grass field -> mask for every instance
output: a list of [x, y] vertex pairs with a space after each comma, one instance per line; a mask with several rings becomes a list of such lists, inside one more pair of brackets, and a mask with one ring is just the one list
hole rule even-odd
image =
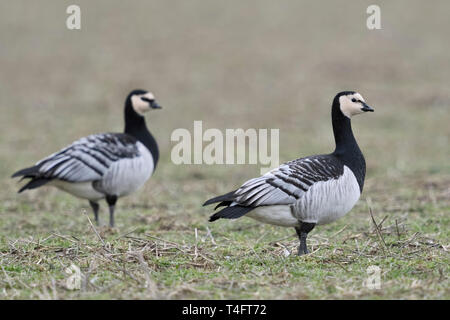
[[[67, 1], [17, 1], [0, 4], [0, 261], [0, 299], [241, 299], [449, 299], [450, 115], [449, 2], [435, 0], [432, 5], [422, 1], [378, 1], [382, 11], [382, 31], [366, 29], [366, 7], [374, 1], [350, 1], [326, 5], [311, 1], [192, 1], [77, 2], [82, 11], [82, 30], [69, 31], [65, 27]], [[231, 190], [259, 173], [259, 166], [241, 165], [174, 165], [170, 159], [170, 133], [178, 127], [192, 130], [194, 120], [202, 120], [204, 128], [280, 128], [280, 162], [311, 154], [331, 152], [334, 147], [329, 113], [332, 98], [339, 90], [359, 90], [376, 113], [359, 116], [352, 123], [368, 167], [364, 192], [356, 207], [345, 217], [332, 224], [315, 228], [307, 240], [313, 253], [299, 258], [295, 254], [298, 243], [294, 230], [260, 224], [248, 218], [207, 223], [211, 210], [200, 206], [208, 198]], [[93, 228], [89, 219], [93, 220], [88, 203], [48, 187], [18, 195], [19, 184], [8, 177], [15, 171], [29, 165], [78, 138], [92, 133], [123, 130], [122, 107], [126, 94], [137, 87], [153, 91], [164, 109], [148, 114], [148, 123], [160, 146], [161, 159], [154, 176], [141, 191], [118, 202], [115, 229]], [[66, 268], [76, 264], [83, 274], [80, 290], [68, 290]], [[373, 290], [364, 285], [370, 265], [381, 269], [381, 289]], [[106, 208], [103, 203], [102, 219], [107, 222]]]

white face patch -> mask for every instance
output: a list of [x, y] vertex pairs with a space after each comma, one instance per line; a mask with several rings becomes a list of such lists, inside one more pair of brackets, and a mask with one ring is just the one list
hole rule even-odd
[[149, 102], [143, 100], [140, 98], [146, 98], [152, 100], [154, 100], [154, 95], [150, 92], [148, 92], [148, 93], [140, 95], [133, 95], [131, 98], [132, 106], [135, 111], [139, 114], [142, 115], [151, 109]]
[[352, 99], [357, 99], [355, 100], [365, 102], [364, 98], [358, 93], [339, 97], [340, 108], [342, 112], [346, 117], [350, 118], [355, 115], [358, 114], [363, 113], [365, 112], [361, 110], [363, 106], [360, 102], [353, 102]]

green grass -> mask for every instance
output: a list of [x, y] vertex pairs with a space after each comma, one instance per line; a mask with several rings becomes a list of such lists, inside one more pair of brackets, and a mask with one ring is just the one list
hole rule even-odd
[[[448, 56], [450, 45], [445, 30], [449, 30], [448, 2], [399, 1], [382, 3], [382, 31], [368, 31], [365, 27], [365, 11], [371, 1], [324, 5], [313, 1], [289, 1], [220, 2], [222, 1], [177, 1], [177, 5], [139, 0], [125, 6], [120, 1], [78, 2], [82, 9], [82, 31], [72, 32], [64, 28], [66, 4], [47, 1], [47, 5], [16, 1], [0, 11], [0, 64], [0, 299], [347, 299], [449, 299], [450, 128], [448, 124], [450, 68]], [[203, 120], [203, 128], [280, 128], [280, 157], [282, 162], [306, 155], [329, 152], [334, 147], [329, 117], [331, 100], [336, 92], [349, 89], [359, 90], [376, 112], [354, 118], [353, 128], [368, 165], [363, 197], [349, 214], [335, 223], [314, 228], [308, 239], [311, 255], [296, 257], [297, 241], [294, 230], [260, 224], [248, 218], [210, 223], [206, 222], [213, 209], [200, 207], [210, 197], [226, 192], [259, 174], [259, 166], [175, 166], [170, 160], [170, 133], [177, 128], [192, 129], [194, 120]], [[135, 87], [152, 90], [164, 109], [148, 114], [148, 122], [160, 145], [161, 159], [154, 176], [138, 193], [117, 202], [116, 229], [92, 228], [87, 217], [93, 218], [88, 204], [48, 186], [18, 195], [19, 184], [9, 178], [11, 174], [87, 134], [122, 130], [122, 104], [126, 94]], [[73, 264], [79, 267], [84, 277], [80, 290], [68, 290], [66, 269]], [[373, 291], [364, 285], [370, 265], [381, 268], [381, 288]], [[107, 223], [106, 205], [102, 204], [101, 218]], [[378, 232], [369, 214], [369, 204], [378, 227]]]
[[[376, 184], [372, 184], [366, 192], [373, 195], [370, 200], [375, 220], [382, 223], [377, 234], [366, 204], [362, 200], [348, 216], [331, 225], [315, 228], [308, 240], [312, 254], [300, 258], [295, 255], [298, 242], [293, 230], [259, 224], [249, 219], [242, 219], [236, 222], [224, 221], [212, 224], [205, 222], [209, 211], [192, 205], [196, 194], [179, 200], [180, 205], [167, 208], [164, 204], [171, 196], [160, 192], [159, 203], [143, 208], [133, 207], [133, 201], [126, 199], [119, 207], [117, 218], [118, 228], [113, 230], [103, 227], [98, 228], [98, 236], [92, 227], [79, 201], [63, 194], [43, 189], [37, 192], [43, 197], [26, 196], [3, 207], [0, 244], [2, 299], [35, 298], [70, 298], [105, 299], [115, 298], [162, 299], [180, 298], [231, 299], [303, 299], [346, 298], [382, 299], [401, 298], [449, 298], [448, 285], [449, 258], [448, 249], [450, 207], [447, 186], [450, 180], [448, 176], [444, 181], [433, 179], [426, 184], [434, 187], [423, 190], [422, 182], [407, 182], [417, 188], [405, 187], [398, 189], [394, 199], [389, 195], [374, 195]], [[81, 269], [84, 276], [80, 290], [67, 290], [65, 269], [73, 263]], [[364, 284], [369, 266], [381, 267], [381, 290], [368, 289]], [[210, 180], [203, 180], [204, 185], [216, 184]], [[160, 190], [155, 181], [154, 188]]]

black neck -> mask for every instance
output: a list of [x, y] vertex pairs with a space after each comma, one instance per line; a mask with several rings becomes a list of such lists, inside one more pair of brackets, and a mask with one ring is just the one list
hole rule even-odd
[[338, 103], [334, 102], [332, 109], [332, 123], [336, 146], [336, 150], [332, 154], [343, 162], [343, 164], [350, 168], [355, 175], [362, 193], [365, 176], [366, 166], [364, 157], [357, 143], [352, 131], [351, 120], [344, 115], [341, 111]]
[[127, 99], [125, 110], [125, 127], [124, 132], [134, 137], [139, 141], [145, 145], [150, 152], [153, 158], [154, 164], [155, 169], [159, 158], [159, 150], [156, 141], [147, 128], [146, 123], [144, 117], [137, 114], [132, 107], [130, 99]]

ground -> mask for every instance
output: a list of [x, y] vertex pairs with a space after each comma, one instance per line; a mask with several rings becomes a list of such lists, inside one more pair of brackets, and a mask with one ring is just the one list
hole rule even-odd
[[[82, 29], [76, 32], [65, 29], [66, 8], [70, 3], [16, 1], [12, 4], [0, 4], [0, 110], [0, 299], [317, 299], [449, 299], [450, 128], [449, 119], [450, 46], [445, 32], [450, 26], [447, 1], [436, 1], [432, 7], [421, 1], [380, 2], [382, 13], [382, 30], [368, 30], [365, 25], [367, 1], [324, 6], [311, 1], [258, 1], [242, 2], [198, 1], [156, 2], [138, 1], [128, 4], [118, 1], [79, 2], [82, 12]], [[367, 160], [366, 184], [360, 201], [348, 215], [334, 223], [313, 229], [307, 241], [312, 253], [298, 258], [295, 254], [298, 243], [294, 230], [260, 224], [248, 218], [208, 223], [212, 208], [200, 207], [205, 200], [238, 187], [242, 182], [259, 174], [259, 165], [176, 165], [171, 162], [171, 132], [177, 128], [193, 129], [193, 120], [203, 120], [203, 128], [280, 128], [280, 162], [303, 156], [333, 151], [333, 141], [330, 120], [330, 105], [335, 92], [351, 89], [359, 91], [376, 112], [354, 117], [353, 129]], [[18, 195], [19, 184], [9, 175], [89, 133], [123, 130], [122, 107], [126, 94], [137, 87], [151, 90], [164, 108], [148, 114], [148, 123], [159, 144], [162, 155], [155, 174], [140, 192], [118, 201], [115, 229], [94, 226], [89, 204], [48, 186]], [[380, 268], [380, 288], [370, 289], [372, 266]], [[79, 267], [82, 274], [80, 288], [72, 290], [71, 275]], [[101, 219], [107, 223], [106, 205], [102, 203]]]

